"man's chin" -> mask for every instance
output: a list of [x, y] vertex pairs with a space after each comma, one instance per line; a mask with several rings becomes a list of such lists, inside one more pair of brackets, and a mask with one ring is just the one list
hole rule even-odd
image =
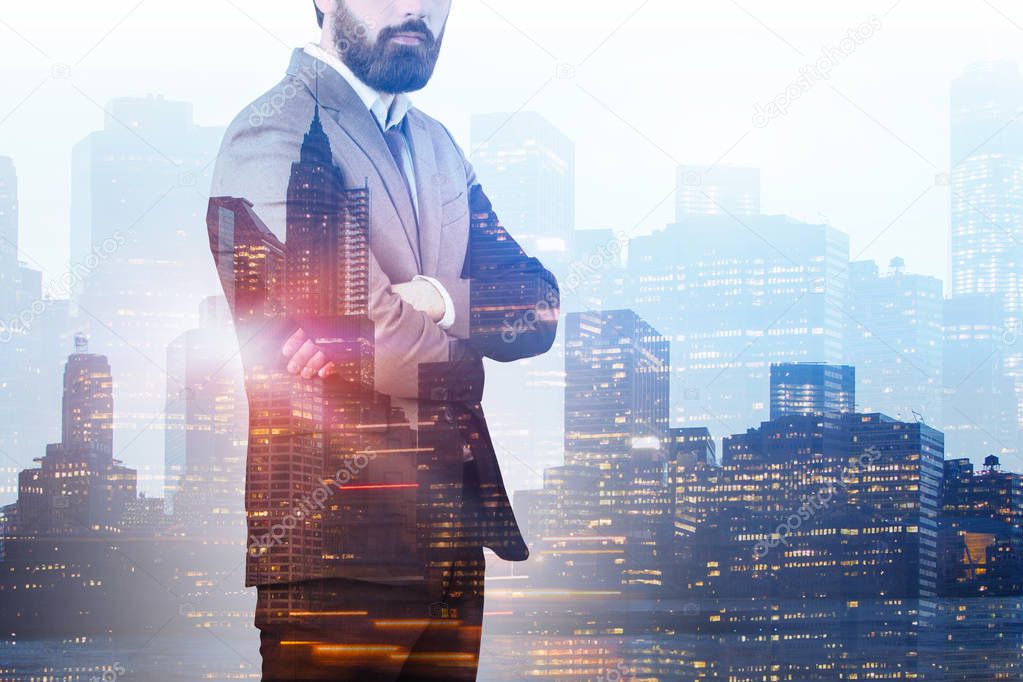
[[413, 92], [421, 89], [426, 86], [432, 76], [433, 70], [420, 63], [411, 64], [396, 64], [389, 73], [393, 76], [379, 79], [380, 89], [390, 93], [407, 92]]

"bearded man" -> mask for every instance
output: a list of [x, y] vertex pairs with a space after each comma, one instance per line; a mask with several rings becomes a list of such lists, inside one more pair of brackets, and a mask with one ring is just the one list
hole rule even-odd
[[558, 322], [558, 281], [534, 258], [529, 258], [501, 225], [468, 160], [444, 125], [413, 106], [408, 94], [424, 88], [434, 73], [452, 0], [314, 0], [321, 40], [294, 51], [285, 79], [242, 111], [227, 130], [215, 170], [208, 219], [213, 257], [236, 321], [250, 413], [245, 505], [250, 539], [246, 560], [246, 586], [257, 586], [256, 626], [260, 629], [264, 680], [474, 680], [477, 670], [483, 610], [484, 546], [504, 560], [521, 561], [529, 555], [513, 515], [481, 406], [484, 356], [504, 363], [540, 354], [552, 347]]

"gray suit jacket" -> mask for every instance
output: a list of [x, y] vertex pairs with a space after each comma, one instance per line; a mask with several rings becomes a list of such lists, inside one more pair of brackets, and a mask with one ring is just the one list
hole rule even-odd
[[[418, 222], [402, 179], [376, 121], [348, 83], [333, 69], [296, 48], [285, 78], [239, 114], [227, 130], [215, 169], [211, 197], [242, 197], [252, 204], [253, 211], [283, 243], [286, 238], [287, 188], [292, 167], [313, 118], [317, 95], [323, 128], [348, 189], [369, 186], [370, 202], [369, 316], [374, 326], [374, 392], [407, 409], [444, 405], [445, 414], [469, 424], [479, 477], [483, 508], [482, 543], [507, 560], [523, 560], [529, 554], [514, 519], [480, 404], [483, 384], [483, 356], [506, 362], [547, 352], [555, 339], [559, 293], [556, 279], [534, 258], [527, 257], [497, 221], [469, 162], [444, 125], [415, 108], [408, 110], [408, 130], [415, 166], [419, 208]], [[448, 289], [456, 310], [454, 326], [446, 332], [391, 291], [391, 284], [409, 281], [416, 273], [435, 277]], [[495, 333], [492, 315], [486, 333], [478, 323], [484, 316], [473, 313], [473, 302], [495, 294], [504, 291], [508, 333]], [[292, 567], [285, 573], [292, 579], [355, 574], [321, 567]], [[276, 347], [293, 329], [279, 329], [271, 333], [270, 347]], [[250, 566], [248, 584], [270, 582]], [[420, 366], [429, 363], [431, 383], [422, 381]], [[496, 268], [493, 254], [501, 254]], [[256, 511], [268, 505], [264, 498]]]

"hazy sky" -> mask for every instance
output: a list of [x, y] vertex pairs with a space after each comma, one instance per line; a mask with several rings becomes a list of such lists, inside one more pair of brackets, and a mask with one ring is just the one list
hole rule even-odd
[[[435, 81], [414, 97], [418, 106], [448, 124], [468, 152], [469, 116], [474, 112], [537, 110], [577, 142], [578, 225], [642, 231], [657, 228], [673, 218], [674, 167], [679, 163], [730, 163], [762, 167], [764, 210], [814, 221], [825, 219], [851, 234], [852, 255], [886, 262], [894, 255], [905, 256], [908, 270], [944, 277], [948, 236], [948, 191], [933, 180], [948, 167], [948, 83], [970, 62], [997, 58], [1023, 63], [1023, 8], [1007, 0], [912, 0], [848, 3], [801, 0], [558, 2], [534, 0], [455, 0]], [[222, 126], [250, 100], [282, 77], [291, 48], [315, 37], [317, 30], [309, 0], [54, 0], [31, 3], [6, 1], [0, 11], [0, 153], [15, 157], [22, 186], [22, 246], [54, 278], [66, 259], [71, 145], [103, 124], [100, 106], [115, 96], [154, 94], [194, 102], [198, 123]], [[787, 114], [757, 128], [753, 110], [785, 90], [827, 48], [839, 48], [849, 29], [873, 24], [872, 35], [834, 63], [831, 75], [794, 101]]]

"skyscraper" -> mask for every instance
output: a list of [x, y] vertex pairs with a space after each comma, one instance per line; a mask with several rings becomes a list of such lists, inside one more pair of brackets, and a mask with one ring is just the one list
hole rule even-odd
[[[996, 62], [975, 64], [953, 82], [951, 90], [951, 298], [973, 294], [991, 294], [1001, 299], [1004, 329], [1023, 332], [1023, 126], [1018, 124], [1023, 112], [1023, 78], [1016, 63]], [[1007, 348], [1003, 360], [1005, 373], [1015, 380], [1017, 429], [1023, 427], [1023, 345]]]
[[517, 240], [529, 251], [538, 246], [544, 247], [540, 240], [560, 240], [566, 246], [575, 227], [575, 143], [539, 114], [531, 112], [481, 114], [473, 116], [471, 126], [472, 161], [474, 168], [490, 199], [501, 208], [501, 219], [515, 232]]
[[[529, 255], [539, 257], [560, 282], [565, 282], [575, 227], [575, 143], [547, 119], [535, 112], [522, 111], [515, 113], [494, 113], [474, 115], [471, 121], [471, 147], [470, 160], [487, 196], [499, 210], [498, 221], [515, 235], [515, 239]], [[539, 485], [537, 472], [559, 462], [563, 420], [564, 335], [560, 333], [548, 353], [509, 365], [494, 363], [487, 367], [488, 419], [496, 432], [517, 434], [504, 445], [512, 457], [506, 461], [504, 476], [513, 488]]]
[[569, 313], [566, 320], [565, 453], [566, 464], [591, 466], [609, 473], [608, 467], [616, 460], [627, 458], [639, 440], [650, 439], [659, 444], [666, 441], [668, 429], [670, 355], [668, 339], [632, 310]]
[[804, 415], [836, 415], [854, 410], [856, 371], [854, 366], [837, 366], [820, 363], [778, 363], [770, 366], [770, 420], [785, 416]]
[[18, 283], [17, 279], [18, 261], [17, 251], [19, 222], [18, 215], [18, 181], [13, 159], [0, 155], [0, 306], [5, 324], [14, 304], [14, 296]]
[[192, 527], [235, 526], [244, 522], [242, 485], [245, 473], [246, 408], [242, 373], [228, 307], [223, 297], [210, 297], [203, 302], [199, 327], [186, 332], [173, 341], [167, 350], [167, 367], [168, 371], [165, 437], [165, 510]]
[[61, 355], [70, 340], [69, 310], [65, 300], [53, 300], [43, 288], [42, 273], [19, 261], [18, 241], [19, 223], [18, 200], [18, 180], [13, 160], [0, 156], [0, 422], [5, 426], [0, 431], [0, 452], [5, 453], [4, 466], [0, 466], [0, 500], [13, 499], [17, 493], [17, 473], [20, 466], [27, 465], [38, 451], [58, 436], [60, 417], [59, 411]]
[[368, 188], [347, 189], [339, 167], [334, 164], [328, 138], [324, 133], [318, 107], [300, 150], [300, 158], [293, 163], [286, 203], [285, 279], [283, 308], [335, 362], [338, 372], [346, 380], [370, 390], [373, 385], [373, 329], [369, 319], [369, 267], [370, 249]]
[[858, 412], [883, 412], [908, 421], [914, 419], [914, 413], [935, 425], [941, 425], [943, 376], [942, 360], [943, 322], [942, 282], [937, 278], [907, 273], [902, 258], [892, 258], [888, 272], [881, 276], [875, 261], [851, 262], [849, 274], [849, 300], [846, 338], [848, 342], [847, 361], [856, 367]]
[[976, 293], [957, 295], [944, 301], [944, 328], [942, 412], [942, 428], [946, 435], [946, 453], [951, 458], [976, 457], [985, 453], [1008, 457], [1019, 451], [1017, 407], [1014, 397], [1014, 380], [1005, 371], [1005, 359], [1012, 349], [1005, 341], [1012, 337], [1004, 325], [1003, 298], [995, 294]]
[[218, 290], [209, 266], [206, 238], [199, 227], [206, 210], [208, 175], [223, 130], [194, 124], [191, 104], [152, 97], [114, 99], [106, 108], [104, 126], [75, 145], [72, 155], [71, 264], [74, 285], [70, 293], [81, 325], [95, 345], [104, 348], [118, 370], [116, 385], [118, 415], [115, 440], [131, 460], [154, 473], [142, 480], [152, 494], [159, 491], [163, 454], [162, 417], [167, 376], [163, 366], [166, 348], [174, 338], [197, 324], [196, 312], [202, 299]]
[[750, 216], [738, 221], [731, 215], [694, 216], [654, 233], [633, 239], [629, 246], [628, 268], [634, 309], [672, 341], [673, 422], [682, 426], [699, 426], [713, 420], [732, 432], [768, 416], [768, 369], [773, 362], [842, 362], [849, 244], [847, 235], [827, 225], [810, 225], [781, 216]]
[[542, 489], [520, 491], [515, 498], [527, 537], [533, 542], [534, 567], [538, 580], [571, 586], [584, 584], [647, 589], [662, 585], [671, 531], [673, 448], [669, 447], [668, 411], [670, 359], [668, 341], [630, 309], [570, 313], [566, 318], [565, 449], [564, 465], [545, 468]]
[[88, 342], [84, 335], [75, 335], [75, 353], [68, 358], [63, 378], [62, 421], [62, 443], [69, 448], [91, 449], [105, 458], [113, 458], [113, 381], [109, 362], [106, 356], [88, 353]]
[[[365, 187], [348, 189], [316, 110], [291, 167], [284, 211], [286, 242], [282, 243], [254, 212], [251, 203], [241, 198], [211, 198], [207, 218], [211, 249], [234, 320], [243, 363], [249, 411], [245, 506], [250, 538], [246, 580], [249, 585], [292, 581], [297, 576], [324, 574], [334, 565], [380, 578], [424, 558], [412, 552], [397, 556], [397, 547], [415, 546], [417, 535], [418, 451], [405, 414], [385, 395], [374, 393], [374, 327], [368, 316], [369, 192]], [[331, 377], [312, 380], [286, 372], [281, 355], [282, 343], [300, 327], [329, 355], [337, 370]]]
[[75, 338], [75, 352], [69, 356], [65, 369], [61, 442], [47, 445], [45, 456], [38, 458], [39, 466], [20, 472], [17, 508], [17, 529], [20, 534], [37, 535], [78, 535], [109, 532], [120, 527], [129, 505], [135, 501], [137, 489], [136, 471], [125, 467], [112, 455], [113, 397], [111, 367], [105, 356], [88, 352], [88, 344], [83, 335]]

